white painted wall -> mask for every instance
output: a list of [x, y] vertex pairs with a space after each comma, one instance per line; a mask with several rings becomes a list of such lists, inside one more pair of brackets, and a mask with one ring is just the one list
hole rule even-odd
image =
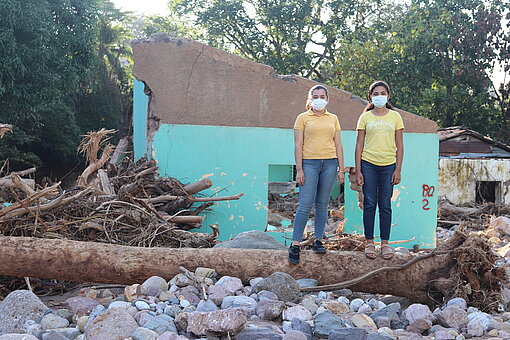
[[476, 181], [497, 181], [501, 182], [501, 204], [506, 205], [510, 205], [510, 159], [455, 159], [441, 158], [439, 161], [439, 198], [445, 197], [454, 204], [458, 205], [466, 203], [473, 203], [476, 199]]

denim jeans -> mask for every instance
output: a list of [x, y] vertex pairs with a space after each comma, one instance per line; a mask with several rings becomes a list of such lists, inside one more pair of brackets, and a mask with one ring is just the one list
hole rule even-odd
[[302, 164], [305, 180], [304, 185], [299, 187], [299, 200], [297, 209], [294, 220], [293, 241], [302, 241], [303, 234], [313, 203], [315, 203], [314, 234], [314, 238], [318, 239], [323, 237], [327, 217], [329, 200], [331, 195], [333, 186], [336, 180], [338, 161], [335, 157], [331, 159], [303, 159]]
[[361, 169], [364, 179], [363, 192], [364, 196], [363, 205], [363, 220], [365, 236], [366, 239], [374, 239], [374, 224], [376, 205], [379, 209], [380, 235], [382, 240], [389, 240], [392, 214], [391, 205], [391, 199], [393, 191], [393, 185], [391, 181], [392, 175], [396, 168], [396, 164], [384, 166], [378, 166], [363, 160], [361, 162]]

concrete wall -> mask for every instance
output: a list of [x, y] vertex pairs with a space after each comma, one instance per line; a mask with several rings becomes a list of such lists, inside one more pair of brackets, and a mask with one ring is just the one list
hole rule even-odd
[[[211, 224], [218, 223], [221, 231], [220, 239], [227, 239], [243, 231], [256, 229], [264, 231], [267, 221], [268, 172], [270, 165], [294, 165], [293, 144], [293, 124], [297, 115], [303, 111], [308, 89], [317, 83], [298, 77], [277, 76], [271, 68], [192, 41], [169, 39], [165, 42], [140, 42], [134, 45], [135, 105], [134, 117], [141, 118], [134, 123], [143, 126], [148, 130], [138, 129], [134, 138], [136, 157], [142, 157], [144, 148], [157, 160], [161, 173], [170, 175], [188, 184], [206, 176], [212, 180], [213, 186], [205, 195], [230, 195], [244, 192], [245, 196], [238, 201], [216, 203], [211, 214], [206, 215], [203, 231]], [[422, 185], [437, 186], [437, 163], [438, 141], [435, 122], [402, 111], [406, 129], [404, 140], [406, 148], [402, 183], [396, 187], [394, 199], [395, 225], [392, 240], [414, 240], [403, 245], [410, 247], [417, 243], [422, 247], [435, 247], [436, 207], [437, 192], [427, 198], [430, 202], [427, 209], [422, 208]], [[341, 90], [330, 88], [330, 111], [337, 114], [343, 129], [341, 135], [343, 140], [346, 166], [354, 166], [355, 123], [367, 102]], [[361, 232], [361, 211], [357, 207], [355, 194], [346, 186], [346, 232]], [[144, 91], [149, 97], [142, 100]]]
[[439, 162], [439, 197], [445, 197], [454, 204], [474, 203], [476, 198], [476, 185], [477, 181], [496, 181], [500, 183], [501, 204], [506, 205], [510, 204], [510, 159], [457, 159], [441, 158]]

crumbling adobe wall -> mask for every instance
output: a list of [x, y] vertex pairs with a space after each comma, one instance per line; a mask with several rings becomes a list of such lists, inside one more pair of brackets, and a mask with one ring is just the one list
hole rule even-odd
[[[309, 88], [318, 83], [296, 76], [278, 76], [271, 67], [250, 61], [218, 49], [188, 39], [174, 39], [163, 35], [153, 39], [133, 42], [134, 64], [134, 76], [145, 83], [150, 90], [150, 116], [155, 116], [160, 119], [160, 123], [224, 126], [292, 128], [297, 115], [304, 111], [306, 95]], [[338, 115], [343, 130], [355, 130], [358, 118], [367, 102], [347, 92], [334, 88], [329, 88], [330, 102], [327, 110]], [[437, 126], [435, 122], [407, 112], [402, 112], [406, 132], [435, 133]]]

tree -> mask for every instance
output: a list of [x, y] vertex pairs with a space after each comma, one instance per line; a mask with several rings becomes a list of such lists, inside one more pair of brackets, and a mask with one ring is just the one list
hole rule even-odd
[[120, 54], [111, 55], [113, 41], [118, 38], [107, 37], [108, 33], [118, 32], [111, 22], [118, 19], [109, 0], [12, 0], [0, 2], [0, 15], [3, 19], [0, 25], [0, 108], [0, 122], [14, 124], [14, 132], [0, 143], [0, 159], [10, 158], [12, 167], [22, 167], [44, 163], [64, 164], [76, 162], [76, 148], [84, 130], [102, 127], [115, 127], [121, 100], [112, 100], [113, 94], [126, 93], [129, 83], [126, 77], [127, 73], [118, 63]]

